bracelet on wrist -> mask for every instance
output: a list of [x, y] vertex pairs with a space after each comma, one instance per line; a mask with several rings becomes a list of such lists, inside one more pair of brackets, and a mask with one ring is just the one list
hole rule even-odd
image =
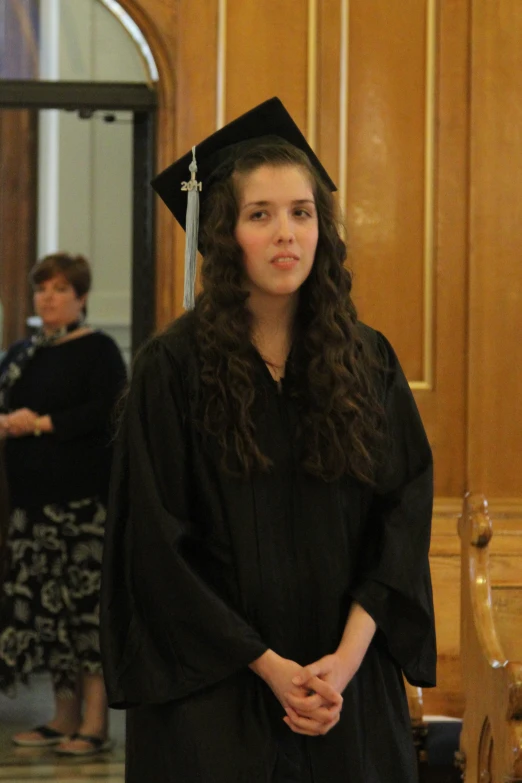
[[42, 422], [42, 417], [37, 417], [34, 422], [34, 426], [33, 433], [35, 437], [37, 437], [41, 436], [42, 432], [41, 426]]

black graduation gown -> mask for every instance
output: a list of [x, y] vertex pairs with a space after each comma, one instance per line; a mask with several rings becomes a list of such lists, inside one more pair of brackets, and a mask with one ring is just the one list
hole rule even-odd
[[[127, 708], [127, 782], [139, 783], [413, 783], [417, 777], [402, 671], [413, 685], [435, 685], [435, 635], [428, 557], [432, 503], [432, 456], [413, 397], [392, 348], [383, 336], [360, 324], [362, 340], [379, 353], [387, 368], [382, 374], [387, 420], [392, 446], [386, 474], [373, 489], [348, 478], [328, 483], [303, 473], [297, 456], [295, 407], [290, 394], [292, 377], [288, 372], [281, 394], [260, 357], [253, 351], [257, 389], [254, 413], [260, 447], [275, 463], [270, 473], [244, 480], [227, 477], [218, 466], [219, 450], [203, 441], [194, 420], [199, 374], [193, 314], [180, 318], [167, 333], [153, 339], [138, 358], [118, 438], [106, 532], [102, 586], [101, 643], [110, 706]], [[336, 650], [354, 598], [373, 616], [379, 628], [360, 668], [346, 690], [340, 723], [324, 737], [297, 737], [283, 724], [283, 710], [269, 689], [247, 666], [269, 648], [304, 665]]]

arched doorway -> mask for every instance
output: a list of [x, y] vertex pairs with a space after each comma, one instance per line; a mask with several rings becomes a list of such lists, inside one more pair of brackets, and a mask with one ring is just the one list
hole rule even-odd
[[[154, 240], [157, 231], [162, 232], [161, 219], [154, 223], [152, 194], [147, 184], [157, 167], [154, 143], [157, 132], [164, 152], [166, 147], [161, 140], [169, 131], [172, 99], [172, 74], [157, 28], [135, 0], [72, 0], [8, 0], [0, 12], [11, 44], [18, 39], [18, 50], [11, 59], [18, 70], [0, 74], [0, 106], [9, 107], [10, 123], [19, 114], [10, 133], [19, 143], [25, 137], [27, 146], [21, 145], [19, 156], [26, 166], [31, 153], [43, 146], [52, 121], [39, 122], [35, 131], [34, 112], [42, 113], [48, 107], [75, 109], [80, 116], [101, 128], [104, 118], [115, 119], [112, 129], [129, 125], [127, 143], [132, 149], [133, 180], [130, 184], [133, 195], [132, 245], [133, 249], [132, 279], [134, 293], [132, 304], [132, 343], [135, 347], [151, 331], [158, 320], [157, 291], [164, 298], [172, 287], [162, 274], [155, 280], [156, 266], [168, 271], [169, 263], [158, 264], [158, 256], [172, 259], [171, 237], [163, 238], [156, 253]], [[26, 266], [34, 261], [35, 256], [51, 250], [49, 237], [61, 234], [53, 230], [52, 199], [43, 198], [42, 180], [51, 166], [48, 154], [38, 170], [39, 185], [28, 168], [25, 183], [27, 198], [20, 200], [20, 176], [13, 185], [18, 198], [10, 199], [6, 189], [6, 202], [25, 204], [26, 214], [19, 214], [19, 225], [27, 229], [31, 200], [41, 208], [34, 232], [26, 231]], [[10, 292], [16, 291], [16, 301], [28, 312], [27, 295], [23, 290], [26, 270], [20, 271], [20, 247], [11, 243], [10, 253], [18, 258], [15, 274], [9, 274], [9, 248], [2, 248], [4, 287]], [[105, 312], [112, 310], [112, 320], [124, 308], [123, 293], [107, 292], [107, 255], [100, 263], [101, 278], [105, 277]], [[135, 58], [141, 64], [142, 74], [132, 77], [132, 65], [128, 50], [119, 60], [115, 53], [114, 39], [116, 30], [128, 40]], [[98, 61], [94, 61], [79, 33], [88, 32], [92, 40], [104, 38], [102, 21], [110, 30]], [[4, 346], [15, 329], [20, 330], [21, 315], [8, 306]], [[111, 202], [107, 191], [116, 190], [112, 204], [118, 201], [116, 178], [111, 177], [102, 190], [106, 201]], [[63, 128], [71, 125], [71, 118], [62, 111], [60, 122]], [[108, 153], [102, 171], [114, 164], [115, 155]], [[9, 207], [13, 236], [21, 237]], [[52, 45], [52, 39], [61, 36], [65, 44], [62, 49]], [[72, 199], [65, 196], [60, 200], [71, 210]], [[95, 71], [86, 73], [88, 54]], [[37, 73], [43, 61], [48, 71], [42, 74]], [[69, 160], [86, 158], [69, 152]], [[98, 151], [103, 151], [105, 144], [97, 139]], [[121, 144], [112, 145], [121, 158]], [[18, 132], [17, 122], [25, 128], [25, 135]], [[124, 278], [125, 274], [115, 272], [113, 277]], [[116, 249], [113, 258], [124, 256]], [[122, 78], [121, 63], [127, 70]], [[21, 105], [32, 111], [20, 112]], [[99, 251], [100, 240], [93, 243]], [[127, 203], [124, 194], [119, 203]], [[53, 141], [46, 148], [53, 151]], [[110, 308], [111, 295], [115, 306]], [[166, 81], [161, 83], [161, 71]], [[47, 179], [53, 179], [52, 170]]]

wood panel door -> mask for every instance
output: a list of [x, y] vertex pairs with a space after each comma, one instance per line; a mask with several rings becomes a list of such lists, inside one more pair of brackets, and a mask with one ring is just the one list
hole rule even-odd
[[[435, 461], [435, 490], [438, 497], [461, 497], [466, 487], [466, 370], [467, 268], [468, 18], [466, 2], [406, 1], [399, 4], [373, 0], [350, 0], [348, 20], [339, 19], [340, 29], [346, 24], [346, 43], [340, 54], [341, 73], [346, 69], [345, 88], [341, 89], [339, 153], [339, 178], [344, 206], [351, 265], [355, 273], [354, 290], [361, 317], [386, 334], [395, 347], [417, 399], [433, 450]], [[325, 149], [329, 148], [327, 134], [320, 138]]]
[[522, 376], [522, 223], [521, 219], [522, 189], [522, 4], [517, 0], [474, 0], [472, 39], [473, 78], [472, 83], [470, 159], [471, 182], [470, 195], [470, 254], [469, 475], [470, 488], [491, 498], [516, 498], [522, 516], [522, 409], [521, 398]]

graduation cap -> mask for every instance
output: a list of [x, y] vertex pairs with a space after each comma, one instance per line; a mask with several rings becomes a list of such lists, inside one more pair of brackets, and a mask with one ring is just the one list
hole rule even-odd
[[305, 153], [314, 168], [330, 190], [335, 191], [336, 187], [296, 124], [280, 100], [275, 97], [262, 103], [228, 124], [197, 145], [153, 179], [151, 185], [187, 233], [185, 252], [185, 268], [184, 307], [191, 310], [194, 306], [194, 294], [198, 238], [200, 202], [206, 198], [209, 184], [228, 177], [239, 154], [261, 143], [286, 141]]

